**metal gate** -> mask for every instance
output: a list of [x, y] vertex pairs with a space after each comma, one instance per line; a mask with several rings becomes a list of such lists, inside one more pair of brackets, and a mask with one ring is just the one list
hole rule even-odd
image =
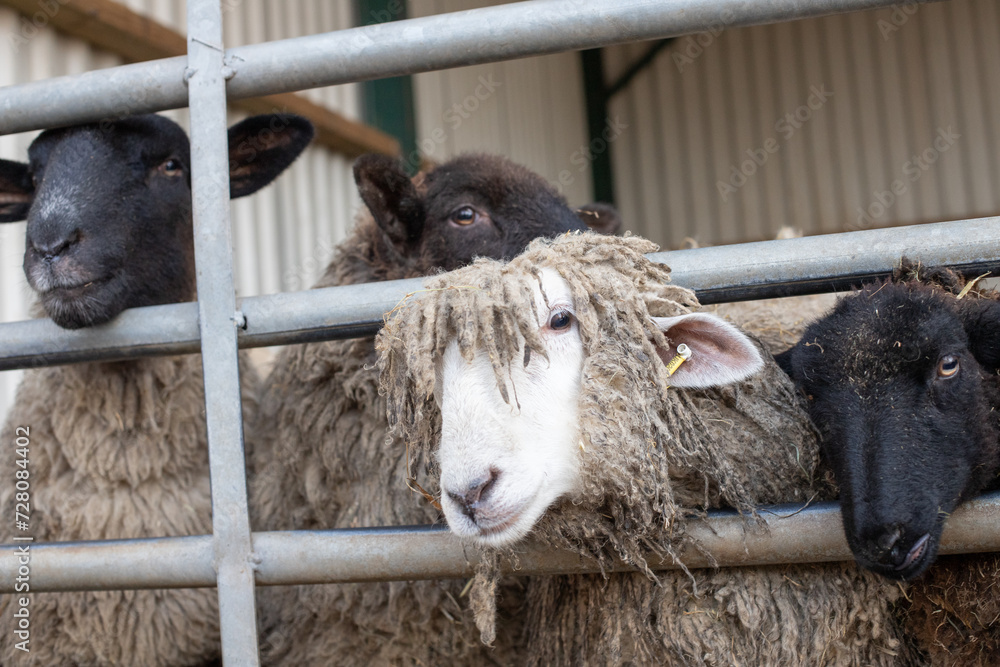
[[[9, 87], [0, 91], [0, 135], [188, 106], [191, 111], [192, 174], [198, 302], [128, 310], [100, 332], [59, 330], [49, 319], [0, 324], [0, 370], [89, 361], [201, 352], [203, 356], [213, 501], [213, 534], [204, 536], [32, 545], [31, 574], [32, 592], [218, 586], [224, 662], [229, 665], [258, 665], [253, 586], [470, 576], [475, 565], [453, 536], [441, 527], [380, 528], [330, 531], [250, 533], [236, 349], [372, 335], [386, 313], [422, 281], [416, 280], [331, 288], [235, 300], [229, 218], [227, 175], [226, 100], [620, 43], [695, 33], [724, 21], [731, 28], [888, 6], [894, 0], [618, 0], [535, 0], [224, 50], [221, 0], [188, 0], [188, 55]], [[675, 282], [694, 289], [703, 303], [832, 291], [888, 274], [904, 253], [925, 263], [980, 272], [1000, 267], [1000, 217], [662, 253], [652, 258], [671, 265]], [[824, 504], [807, 508], [766, 507], [769, 535], [745, 535], [742, 519], [732, 513], [714, 511], [706, 525], [692, 532], [722, 565], [849, 560], [836, 505]], [[1000, 494], [969, 503], [949, 518], [941, 553], [1000, 550]], [[520, 574], [598, 571], [575, 556], [535, 550], [521, 559]], [[15, 546], [0, 546], [0, 595], [13, 592], [18, 566]], [[685, 558], [689, 567], [708, 564], [696, 553]]]

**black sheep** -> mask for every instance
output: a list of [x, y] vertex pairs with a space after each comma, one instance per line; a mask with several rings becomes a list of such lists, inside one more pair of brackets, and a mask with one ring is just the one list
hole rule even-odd
[[917, 577], [935, 561], [944, 521], [959, 503], [997, 485], [1000, 456], [1000, 307], [996, 295], [972, 291], [959, 298], [960, 278], [942, 270], [929, 278], [894, 280], [868, 286], [841, 300], [831, 314], [809, 326], [800, 341], [777, 360], [808, 396], [811, 415], [822, 435], [824, 455], [839, 485], [844, 528], [850, 548], [860, 564], [889, 578], [907, 580]]
[[[0, 160], [0, 223], [27, 220], [24, 272], [44, 311], [60, 326], [73, 329], [103, 324], [127, 308], [184, 301], [195, 298], [189, 138], [179, 126], [164, 117], [150, 115], [44, 131], [30, 145], [27, 162]], [[57, 366], [26, 371], [4, 428], [4, 442], [30, 435], [31, 535], [35, 543], [211, 534], [212, 518], [201, 355], [184, 355]], [[30, 593], [30, 656], [16, 645], [28, 638], [13, 632], [28, 594], [0, 596], [0, 665], [140, 665], [164, 667], [218, 663], [220, 648], [218, 594], [211, 588]], [[234, 197], [248, 195], [267, 185], [297, 158], [314, 134], [310, 122], [291, 114], [250, 117], [229, 129], [230, 174], [219, 174], [216, 186]], [[245, 414], [256, 413], [256, 374], [241, 360], [240, 376]], [[10, 517], [20, 501], [12, 473], [0, 483], [0, 508]], [[15, 539], [13, 521], [0, 526], [0, 543]]]

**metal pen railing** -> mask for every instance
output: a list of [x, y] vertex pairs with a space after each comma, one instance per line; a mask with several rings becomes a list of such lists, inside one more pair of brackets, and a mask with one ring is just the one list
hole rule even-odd
[[[81, 331], [63, 331], [46, 319], [0, 325], [0, 369], [178, 353], [203, 353], [213, 499], [213, 535], [32, 546], [33, 591], [200, 586], [218, 586], [224, 660], [229, 665], [258, 665], [253, 585], [469, 576], [476, 558], [444, 529], [423, 527], [249, 534], [236, 348], [368, 335], [419, 280], [325, 289], [235, 301], [232, 276], [225, 118], [226, 100], [363, 80], [697, 32], [711, 25], [744, 26], [888, 6], [895, 0], [767, 0], [675, 0], [671, 2], [580, 0], [537, 0], [223, 50], [219, 0], [188, 0], [189, 56], [125, 66], [0, 89], [0, 135], [180, 107], [191, 106], [193, 194], [199, 302], [129, 310], [110, 324]], [[656, 254], [653, 259], [672, 265], [675, 282], [694, 288], [704, 303], [842, 289], [865, 279], [888, 274], [901, 256], [977, 272], [1000, 267], [1000, 217]], [[799, 511], [787, 508], [765, 509], [769, 534], [745, 533], [742, 518], [718, 511], [691, 529], [721, 565], [850, 559], [835, 504], [822, 504]], [[950, 518], [941, 552], [1000, 550], [1000, 532], [996, 528], [1000, 497], [990, 496], [966, 505]], [[526, 547], [520, 574], [597, 571], [597, 566], [578, 557]], [[0, 593], [12, 592], [17, 565], [14, 547], [0, 547]], [[691, 553], [688, 565], [707, 564], [699, 553]]]

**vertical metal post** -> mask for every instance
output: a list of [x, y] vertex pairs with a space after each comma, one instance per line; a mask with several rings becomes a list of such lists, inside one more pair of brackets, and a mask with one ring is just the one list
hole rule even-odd
[[214, 557], [217, 574], [223, 659], [227, 666], [255, 666], [259, 664], [257, 641], [251, 535], [249, 526], [235, 319], [232, 247], [229, 208], [229, 176], [224, 57], [220, 0], [188, 0], [188, 68], [184, 74], [188, 83], [191, 127], [192, 189], [201, 348], [203, 362], [213, 510]]

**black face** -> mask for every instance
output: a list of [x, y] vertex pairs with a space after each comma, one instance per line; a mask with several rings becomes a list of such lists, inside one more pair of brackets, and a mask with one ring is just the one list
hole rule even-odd
[[568, 231], [582, 231], [590, 228], [615, 232], [619, 223], [616, 212], [609, 207], [599, 205], [580, 212], [570, 209], [563, 198], [540, 176], [499, 156], [470, 155], [456, 158], [436, 168], [427, 175], [419, 193], [396, 162], [383, 156], [364, 156], [355, 164], [355, 175], [362, 197], [377, 222], [400, 255], [422, 257], [424, 265], [449, 270], [468, 264], [476, 257], [510, 259], [523, 251], [530, 241], [539, 237], [552, 237]]
[[77, 328], [107, 321], [125, 308], [184, 300], [192, 295], [191, 262], [190, 196], [187, 137], [177, 125], [163, 118], [150, 116], [107, 124], [81, 126], [42, 133], [29, 148], [30, 173], [36, 191], [28, 216], [24, 270], [30, 286], [37, 292], [48, 315], [62, 327]]
[[[42, 132], [29, 148], [29, 164], [0, 160], [0, 223], [27, 219], [24, 271], [47, 314], [61, 327], [76, 328], [104, 323], [127, 308], [183, 301], [194, 297], [193, 242], [188, 137], [181, 128], [167, 118], [150, 115]], [[230, 177], [227, 185], [232, 197], [248, 195], [270, 182], [302, 152], [314, 134], [311, 124], [304, 119], [287, 113], [250, 117], [229, 129]]]
[[983, 368], [978, 330], [969, 338], [970, 314], [982, 308], [996, 310], [998, 303], [985, 300], [959, 303], [954, 297], [922, 285], [910, 283], [873, 286], [841, 301], [830, 316], [810, 326], [799, 343], [780, 361], [809, 398], [811, 415], [823, 437], [823, 452], [838, 481], [846, 538], [859, 564], [892, 579], [910, 579], [922, 573], [935, 560], [944, 521], [958, 503], [990, 485], [998, 470], [996, 417], [990, 411], [996, 403], [996, 382], [989, 376], [995, 369]]

